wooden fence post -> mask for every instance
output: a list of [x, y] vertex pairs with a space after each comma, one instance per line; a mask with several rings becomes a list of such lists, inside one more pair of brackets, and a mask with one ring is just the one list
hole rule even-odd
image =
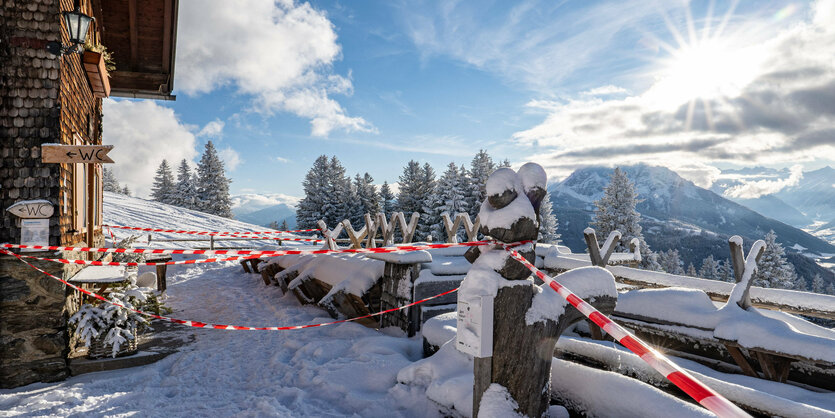
[[735, 303], [743, 309], [748, 309], [751, 305], [749, 293], [753, 280], [753, 274], [757, 264], [749, 265], [752, 255], [754, 258], [754, 263], [758, 263], [765, 249], [765, 242], [762, 240], [758, 240], [752, 245], [747, 258], [744, 255], [742, 245], [742, 237], [734, 235], [728, 241], [734, 273], [734, 277], [736, 283], [727, 303]]
[[[591, 228], [587, 228], [583, 231], [589, 252], [590, 259], [592, 265], [606, 268], [609, 259], [621, 237], [621, 233], [616, 230], [611, 232], [604, 243], [602, 247], [598, 247], [598, 242], [596, 236], [595, 230]], [[587, 321], [592, 339], [597, 340], [603, 340], [603, 334], [601, 328], [591, 321]]]

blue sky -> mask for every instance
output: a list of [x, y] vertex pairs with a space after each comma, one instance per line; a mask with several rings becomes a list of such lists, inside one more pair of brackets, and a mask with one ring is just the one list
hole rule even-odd
[[[337, 155], [351, 174], [368, 171], [378, 182], [395, 182], [408, 159], [430, 162], [439, 172], [451, 161], [467, 164], [477, 150], [484, 147], [495, 159], [508, 159], [516, 166], [532, 160], [544, 165], [553, 181], [584, 165], [644, 162], [667, 165], [698, 184], [707, 186], [718, 177], [718, 168], [752, 166], [815, 168], [832, 163], [835, 114], [824, 109], [835, 102], [832, 46], [835, 4], [829, 0], [810, 3], [778, 1], [706, 2], [588, 1], [454, 2], [390, 1], [362, 2], [316, 1], [309, 3], [250, 0], [233, 2], [182, 0], [180, 10], [174, 102], [110, 100], [105, 104], [105, 142], [114, 144], [115, 174], [143, 195], [150, 185], [149, 177], [162, 158], [196, 160], [206, 141], [212, 139], [226, 158], [233, 193], [265, 193], [301, 197], [303, 176], [319, 154]], [[150, 152], [137, 151], [136, 143], [145, 144]]]

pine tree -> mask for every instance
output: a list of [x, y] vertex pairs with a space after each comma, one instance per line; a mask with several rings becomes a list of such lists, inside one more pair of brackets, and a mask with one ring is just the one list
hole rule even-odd
[[701, 267], [698, 273], [698, 277], [707, 279], [718, 280], [720, 279], [720, 267], [718, 262], [714, 259], [713, 255], [710, 255], [702, 261]]
[[813, 278], [810, 288], [812, 292], [817, 293], [823, 294], [825, 291], [826, 284], [820, 274], [816, 274]]
[[272, 229], [277, 230], [279, 229], [278, 222], [276, 221], [271, 221], [268, 226], [268, 227]]
[[105, 166], [103, 169], [103, 190], [108, 192], [121, 193], [121, 188], [112, 170]]
[[212, 141], [208, 141], [197, 169], [198, 178], [197, 182], [198, 198], [197, 204], [201, 211], [212, 214], [229, 218], [232, 218], [231, 207], [231, 201], [229, 193], [229, 184], [232, 182], [226, 176], [224, 166], [222, 161], [219, 157]]
[[469, 171], [470, 186], [467, 200], [468, 208], [471, 218], [475, 219], [479, 212], [482, 204], [486, 197], [486, 182], [489, 176], [496, 168], [491, 158], [485, 150], [479, 150], [471, 162], [471, 167]]
[[381, 209], [384, 215], [388, 217], [395, 209], [395, 197], [387, 181], [385, 181], [381, 187], [380, 191], [381, 205]]
[[835, 285], [832, 284], [834, 283], [829, 283], [826, 287], [824, 293], [830, 295], [835, 295]]
[[761, 287], [791, 289], [795, 288], [798, 279], [793, 265], [786, 260], [784, 247], [776, 241], [776, 234], [771, 230], [764, 238], [766, 246], [761, 259], [757, 265], [757, 270], [753, 277], [753, 285]]
[[636, 237], [640, 242], [639, 246], [643, 261], [641, 265], [647, 268], [650, 250], [644, 239], [640, 225], [641, 215], [637, 212], [636, 207], [638, 200], [633, 184], [622, 170], [616, 167], [613, 173], [601, 199], [595, 202], [595, 219], [592, 224], [596, 231], [599, 242], [604, 242], [610, 233], [615, 230], [619, 231], [623, 236], [614, 251], [621, 252], [628, 251], [628, 243]]
[[284, 231], [290, 230], [289, 229], [286, 218], [285, 220], [284, 218], [279, 226], [279, 230]]
[[500, 168], [510, 168], [511, 166], [511, 165], [508, 159], [504, 159], [501, 163], [498, 164], [497, 169]]
[[691, 261], [688, 266], [686, 271], [686, 275], [692, 277], [697, 277], [698, 275], [698, 273], [693, 263]]
[[120, 193], [131, 197], [132, 193], [130, 190], [127, 185], [125, 185]]
[[175, 194], [175, 185], [173, 175], [169, 166], [167, 160], [163, 159], [155, 174], [154, 181], [151, 191], [151, 196], [154, 201], [171, 204]]
[[[444, 241], [447, 235], [441, 216], [443, 213], [447, 213], [453, 221], [457, 213], [467, 213], [466, 190], [466, 179], [462, 177], [460, 171], [454, 162], [449, 164], [447, 169], [437, 182], [437, 186], [432, 196], [432, 219], [434, 223], [431, 226], [431, 233], [434, 239]], [[458, 230], [459, 242], [465, 235], [463, 230]]]
[[647, 256], [642, 256], [642, 264], [643, 268], [652, 271], [657, 271], [661, 272], [663, 269], [659, 261], [660, 257], [659, 253], [652, 251], [651, 250]]
[[682, 262], [679, 253], [677, 249], [671, 249], [667, 251], [659, 253], [659, 263], [664, 271], [671, 274], [682, 275], [684, 274], [684, 270], [682, 267]]
[[558, 225], [558, 221], [553, 211], [550, 193], [547, 191], [540, 208], [540, 214], [539, 237], [538, 241], [544, 243], [557, 244], [561, 234], [557, 234]]
[[334, 227], [345, 219], [350, 219], [353, 213], [357, 211], [355, 207], [356, 203], [355, 192], [352, 187], [351, 179], [347, 176], [345, 167], [341, 163], [336, 156], [332, 156], [329, 163], [327, 171], [325, 191], [325, 204], [323, 208], [325, 222], [330, 227]]
[[[297, 225], [301, 229], [305, 229], [318, 228], [317, 222], [324, 217], [324, 207], [326, 198], [325, 191], [327, 187], [329, 166], [329, 161], [327, 155], [321, 155], [315, 160], [313, 165], [306, 175], [303, 181], [303, 187], [305, 196], [299, 203], [296, 212]], [[335, 225], [328, 225], [332, 227]]]
[[380, 196], [376, 189], [376, 187], [373, 183], [373, 178], [369, 173], [365, 173], [364, 176], [356, 175], [354, 181], [354, 187], [358, 204], [355, 209], [355, 212], [351, 220], [353, 226], [358, 227], [364, 224], [364, 214], [369, 214], [374, 218], [379, 211], [381, 206], [380, 201]]
[[729, 259], [725, 259], [722, 263], [719, 272], [719, 280], [732, 283], [735, 282], [735, 278], [733, 268], [731, 263]]
[[413, 212], [419, 213], [420, 217], [415, 235], [415, 239], [423, 239], [430, 234], [430, 230], [432, 223], [429, 215], [431, 212], [431, 200], [435, 185], [434, 171], [427, 162], [422, 168], [417, 161], [412, 160], [407, 163], [403, 173], [399, 178], [400, 191], [397, 201], [397, 210], [403, 212], [408, 222]]
[[197, 209], [197, 186], [194, 177], [186, 159], [183, 159], [178, 167], [177, 182], [175, 186], [175, 193], [172, 202], [175, 205], [189, 209]]

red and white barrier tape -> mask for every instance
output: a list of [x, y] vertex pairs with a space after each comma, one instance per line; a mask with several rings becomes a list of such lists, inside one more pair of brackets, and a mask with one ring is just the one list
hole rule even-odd
[[152, 228], [147, 228], [126, 226], [108, 225], [102, 225], [105, 227], [120, 229], [150, 232], [173, 233], [182, 234], [205, 235], [234, 235], [267, 234], [276, 234], [300, 232], [310, 232], [321, 231], [318, 229], [306, 229], [277, 231], [253, 231], [231, 232], [207, 231], [199, 231]]
[[534, 274], [587, 317], [623, 345], [699, 403], [720, 417], [749, 417], [751, 416], [721, 395], [699, 381], [686, 371], [682, 369], [665, 356], [649, 346], [627, 330], [611, 320], [575, 294], [552, 278], [541, 271], [529, 262], [515, 250], [505, 247], [512, 257], [523, 264]]
[[[133, 249], [89, 247], [38, 246], [14, 244], [0, 244], [0, 248], [13, 248], [32, 249], [50, 251], [78, 251], [111, 253], [180, 254], [223, 255], [236, 255], [236, 257], [162, 262], [109, 262], [85, 260], [43, 258], [23, 255], [23, 257], [69, 264], [81, 264], [101, 266], [123, 266], [193, 264], [213, 262], [230, 261], [243, 258], [269, 257], [287, 255], [304, 255], [345, 253], [374, 254], [403, 252], [464, 246], [468, 247], [494, 244], [494, 241], [472, 241], [474, 242], [403, 245], [393, 247], [363, 248], [355, 249], [351, 248], [332, 250], [323, 249], [317, 250], [198, 250], [176, 249]], [[520, 243], [508, 244], [513, 246], [524, 244], [531, 241], [525, 241]]]
[[[56, 259], [32, 256], [28, 255], [20, 255], [20, 257], [44, 261], [49, 261], [58, 263], [97, 266], [149, 266], [172, 265], [183, 265], [233, 261], [241, 259], [248, 259], [261, 257], [258, 255], [245, 255], [222, 258], [212, 258], [188, 260], [171, 261], [161, 262], [110, 262], [95, 260], [71, 259]], [[0, 249], [5, 254], [10, 252]]]
[[89, 296], [110, 304], [115, 305], [152, 318], [163, 320], [196, 328], [203, 328], [229, 330], [270, 331], [275, 331], [292, 330], [327, 326], [342, 323], [351, 322], [384, 314], [404, 309], [455, 292], [458, 288], [453, 289], [403, 306], [382, 311], [358, 317], [333, 321], [325, 323], [291, 326], [269, 327], [256, 327], [205, 323], [197, 321], [177, 319], [163, 316], [126, 307], [118, 303], [113, 302], [91, 291], [79, 287], [51, 274], [24, 260], [17, 254], [4, 250], [0, 249], [0, 253], [4, 253], [12, 255], [16, 257], [22, 262], [26, 264], [49, 277], [59, 281], [73, 289]]

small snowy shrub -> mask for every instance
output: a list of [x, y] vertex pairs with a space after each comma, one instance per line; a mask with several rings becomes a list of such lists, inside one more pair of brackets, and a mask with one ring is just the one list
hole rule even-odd
[[133, 311], [131, 309], [160, 312], [168, 309], [160, 302], [158, 292], [143, 288], [138, 288], [132, 282], [122, 288], [113, 291], [109, 295], [111, 301], [124, 306], [124, 307], [109, 303], [101, 303], [97, 305], [89, 304], [82, 305], [79, 311], [69, 319], [70, 324], [74, 325], [78, 336], [88, 348], [97, 340], [105, 346], [112, 346], [111, 356], [115, 357], [124, 343], [134, 339], [148, 326], [149, 322], [144, 316]]

